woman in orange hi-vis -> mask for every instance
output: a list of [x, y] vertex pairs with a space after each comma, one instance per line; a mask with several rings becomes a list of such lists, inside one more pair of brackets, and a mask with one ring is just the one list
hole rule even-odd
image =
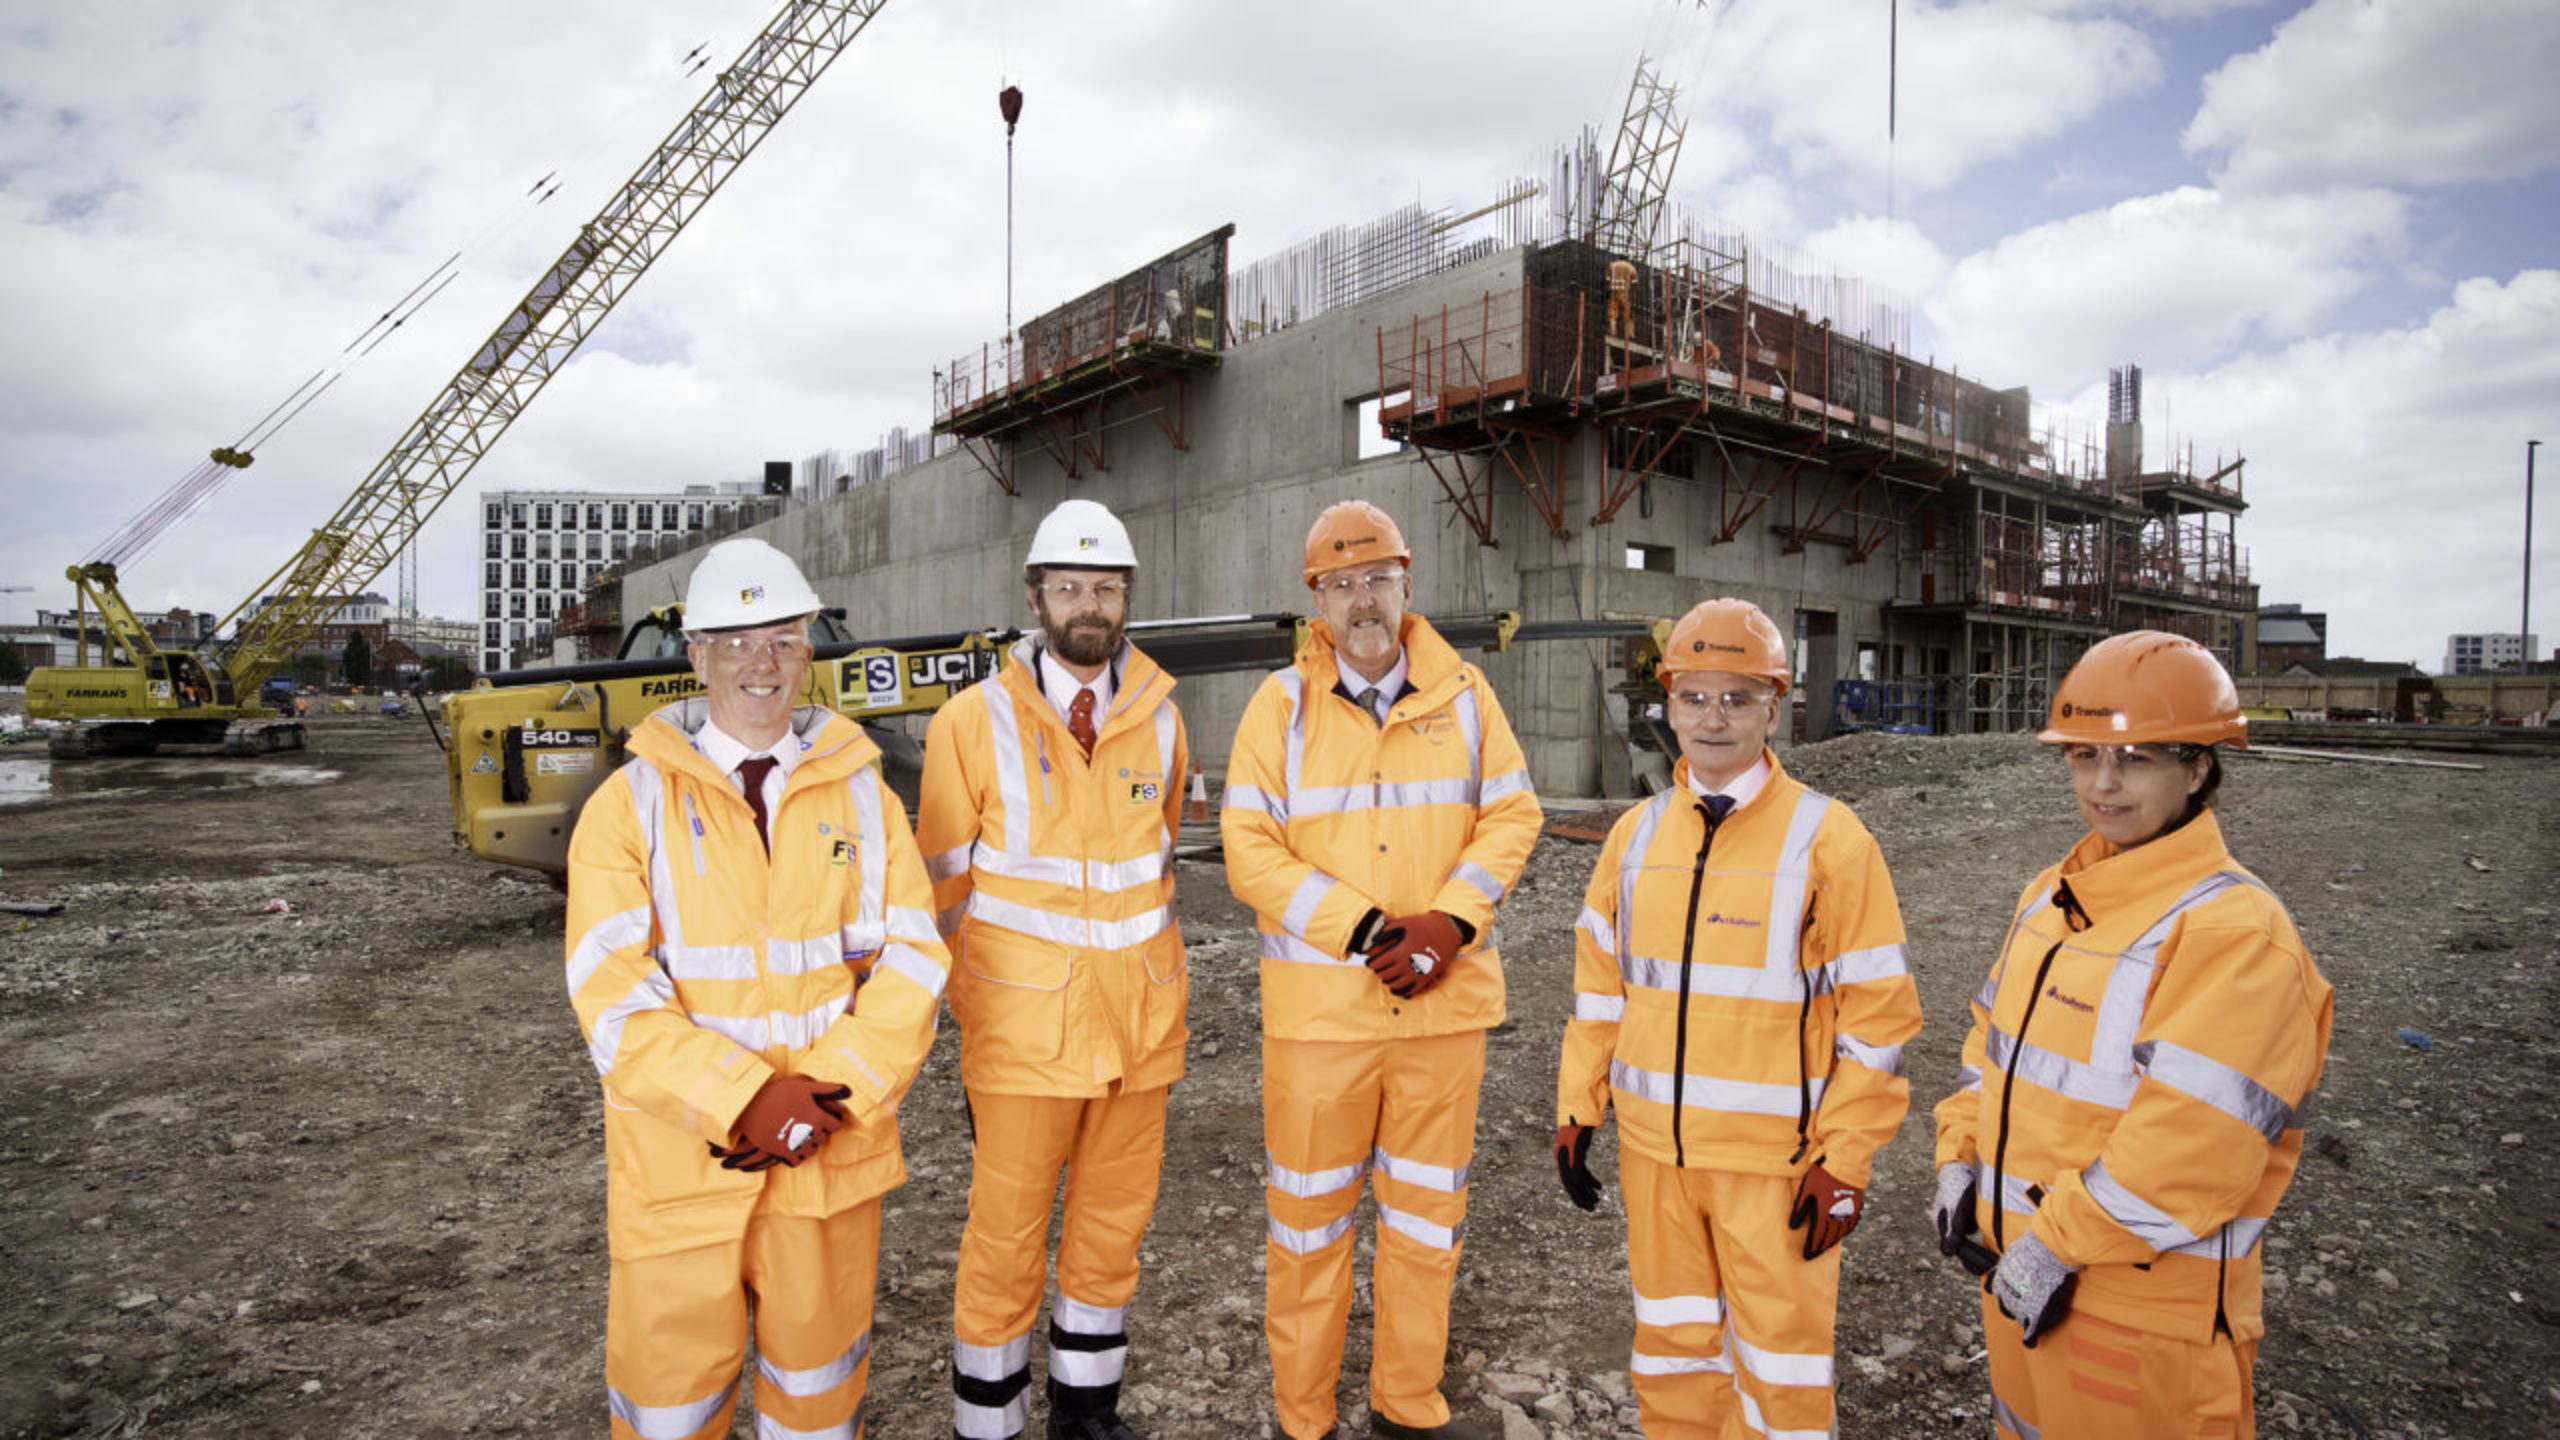
[[703, 1440], [728, 1434], [752, 1323], [758, 1432], [858, 1440], [868, 1376], [882, 1194], [905, 1179], [896, 1110], [928, 1052], [948, 966], [922, 861], [873, 744], [852, 721], [804, 700], [813, 664], [807, 624], [820, 603], [789, 558], [758, 540], [731, 540], [706, 550], [685, 595], [688, 654], [705, 692], [648, 715], [630, 734], [630, 758], [584, 806], [568, 854], [566, 983], [603, 1089], [610, 1283], [605, 1359], [611, 1434], [618, 1440]]
[[1730, 598], [1701, 602], [1673, 625], [1658, 672], [1680, 749], [1673, 786], [1615, 823], [1594, 867], [1575, 937], [1575, 1005], [1560, 1063], [1556, 1163], [1569, 1199], [1596, 1209], [1601, 1189], [1587, 1162], [1594, 1126], [1616, 1109], [1637, 1331], [1630, 1365], [1645, 1433], [1654, 1440], [1833, 1433], [1833, 1336], [1842, 1242], [1860, 1219], [1874, 1154], [1894, 1135], [1909, 1105], [1901, 1051], [1922, 1024], [1894, 890], [1878, 846], [1849, 808], [1794, 781], [1766, 746], [1791, 675], [1781, 633], [1756, 605]]
[[1353, 1282], [1353, 1220], [1363, 1178], [1372, 1175], [1378, 1214], [1369, 1434], [1382, 1440], [1476, 1440], [1485, 1432], [1451, 1413], [1438, 1389], [1446, 1356], [1450, 1289], [1459, 1263], [1486, 1031], [1505, 1017], [1504, 973], [1489, 936], [1496, 907], [1523, 867], [1543, 822], [1521, 750], [1486, 679], [1408, 606], [1410, 552], [1391, 518], [1363, 501], [1328, 507], [1309, 531], [1302, 574], [1319, 614], [1293, 664], [1266, 679], [1244, 711], [1230, 756], [1221, 821], [1229, 886], [1259, 919], [1268, 1223], [1266, 1328], [1281, 1428], [1293, 1440], [1331, 1435]]
[[2227, 673], [2205, 648], [2175, 635], [2141, 630], [2092, 646], [2057, 690], [2041, 740], [2058, 747], [2089, 834], [2022, 891], [2006, 939], [1974, 1004], [1957, 1091], [1937, 1106], [1935, 1219], [1943, 1248], [1986, 1277], [1983, 1304], [1997, 1433], [2015, 1440], [2253, 1435], [2252, 1365], [2263, 1327], [2259, 1246], [2300, 1157], [2300, 1114], [2318, 1082], [2331, 1028], [2332, 995], [2280, 902], [2229, 854], [2211, 805], [2222, 776], [2218, 745], [2246, 746], [2246, 723]]

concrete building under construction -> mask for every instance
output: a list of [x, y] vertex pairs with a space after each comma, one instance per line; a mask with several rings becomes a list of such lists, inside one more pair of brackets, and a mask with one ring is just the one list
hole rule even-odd
[[[1340, 498], [1369, 498], [1398, 516], [1415, 548], [1415, 609], [1433, 617], [1515, 610], [1527, 621], [1670, 618], [1710, 594], [1750, 598], [1796, 635], [1800, 734], [1882, 724], [1951, 734], [2040, 725], [2053, 687], [2090, 642], [2125, 628], [2173, 629], [2233, 659], [2257, 597], [2235, 529], [2244, 507], [2240, 465], [2143, 467], [2138, 370], [2116, 371], [2108, 432], [2071, 441], [2036, 420], [2024, 389], [1999, 389], [1914, 358], [1890, 328], [1846, 325], [1731, 244], [1691, 235], [1624, 269], [1612, 311], [1612, 255], [1578, 239], [1542, 239], [1533, 225], [1462, 241], [1447, 218], [1417, 209], [1229, 273], [1225, 228], [1106, 284], [935, 374], [937, 453], [787, 512], [757, 531], [792, 553], [859, 634], [885, 637], [1027, 623], [1018, 567], [1037, 520], [1070, 494], [1103, 500], [1127, 521], [1141, 556], [1135, 618], [1306, 610], [1299, 542], [1317, 511]], [[1480, 655], [1549, 793], [1619, 790], [1630, 740], [1645, 724], [1619, 689], [1622, 656], [1610, 641], [1566, 641]], [[1195, 748], [1215, 771], [1256, 676], [1219, 674], [1184, 682]], [[628, 580], [663, 598], [694, 563], [690, 553], [656, 558]]]

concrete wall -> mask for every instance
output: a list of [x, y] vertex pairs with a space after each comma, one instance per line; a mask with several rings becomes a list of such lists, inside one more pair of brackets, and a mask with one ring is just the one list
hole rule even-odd
[[[1560, 486], [1569, 538], [1557, 540], [1515, 480], [1497, 464], [1492, 547], [1480, 545], [1425, 463], [1407, 453], [1357, 460], [1357, 406], [1378, 389], [1377, 329], [1519, 290], [1523, 251], [1511, 250], [1344, 311], [1262, 337], [1227, 354], [1219, 371], [1193, 379], [1187, 399], [1188, 452], [1177, 452], [1133, 400], [1115, 400], [1107, 437], [1108, 468], [1072, 481], [1033, 445], [1018, 447], [1019, 498], [1007, 496], [966, 453], [942, 456], [862, 489], [790, 512], [751, 531], [797, 557], [821, 595], [844, 606], [856, 634], [886, 636], [1028, 623], [1018, 574], [1033, 528], [1056, 502], [1077, 495], [1108, 503], [1129, 527], [1141, 560], [1132, 618], [1310, 609], [1299, 574], [1303, 537], [1318, 511], [1341, 498], [1367, 498], [1397, 518], [1415, 552], [1415, 608], [1427, 616], [1519, 608], [1529, 620], [1674, 616], [1708, 595], [1735, 594], [1761, 604], [1791, 635], [1800, 605], [1837, 614], [1837, 637], [1810, 669], [1853, 675], [1856, 644], [1879, 640], [1898, 565], [1891, 544], [1865, 565], [1848, 565], [1842, 547], [1820, 544], [1786, 555], [1771, 530], [1826, 477], [1808, 466], [1801, 496], [1780, 492], [1733, 543], [1709, 544], [1719, 522], [1715, 486], [1666, 478], [1655, 482], [1649, 519], [1631, 498], [1607, 527], [1588, 524], [1605, 487], [1606, 457], [1597, 430], [1576, 426], [1565, 447]], [[1616, 678], [1610, 645], [1571, 641], [1471, 657], [1486, 668], [1545, 794], [1599, 794], [1604, 748], [1618, 744], [1625, 720], [1605, 691]], [[1186, 680], [1179, 696], [1202, 762], [1218, 774], [1257, 676], [1233, 675]], [[638, 570], [624, 582], [626, 615], [680, 593], [700, 550]], [[1677, 569], [1668, 574], [1623, 569], [1629, 541], [1674, 546]], [[1774, 461], [1739, 453], [1746, 483]]]

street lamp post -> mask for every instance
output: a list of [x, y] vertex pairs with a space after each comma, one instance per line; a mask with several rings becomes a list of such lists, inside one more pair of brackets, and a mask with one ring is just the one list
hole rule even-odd
[[2519, 641], [2522, 663], [2519, 673], [2528, 673], [2535, 658], [2531, 651], [2530, 606], [2534, 473], [2535, 453], [2540, 440], [2529, 439], [2527, 443], [2526, 505], [2525, 510], [2522, 611], [2520, 622]]

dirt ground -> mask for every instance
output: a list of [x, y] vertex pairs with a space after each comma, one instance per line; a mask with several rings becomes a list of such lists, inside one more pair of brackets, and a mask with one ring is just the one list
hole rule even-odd
[[[47, 772], [38, 745], [0, 747], [0, 817], [0, 900], [61, 902], [51, 917], [0, 916], [0, 1436], [300, 1437], [601, 1436], [605, 1261], [598, 1097], [560, 984], [562, 900], [545, 880], [453, 852], [439, 756], [417, 720], [327, 717], [299, 758], [88, 761]], [[2274, 1436], [2549, 1436], [2560, 1404], [2554, 920], [2560, 761], [2478, 756], [2479, 771], [2239, 759], [2223, 794], [2234, 849], [2284, 896], [2338, 994], [2336, 1035], [2302, 1173], [2269, 1240], [2271, 1324], [2257, 1367], [2260, 1424]], [[1796, 771], [1856, 807], [1882, 842], [1899, 886], [1929, 1025], [1908, 1052], [1915, 1107], [1879, 1166], [1870, 1216], [1848, 1245], [1838, 1350], [1843, 1434], [1928, 1437], [1989, 1433], [1974, 1290], [1935, 1250], [1927, 1220], [1929, 1105], [1951, 1088], [1965, 1013], [2016, 888], [2079, 833], [2059, 767], [2024, 739], [1859, 739], [1790, 750]], [[1493, 1035], [1453, 1340], [1451, 1398], [1507, 1440], [1634, 1435], [1625, 1364], [1632, 1330], [1616, 1192], [1590, 1217], [1559, 1195], [1547, 1154], [1557, 1042], [1569, 1006], [1570, 928], [1596, 847], [1549, 838], [1504, 912], [1513, 1020]], [[1196, 976], [1190, 1077], [1175, 1089], [1166, 1177], [1134, 1314], [1127, 1412], [1155, 1438], [1271, 1434], [1261, 1336], [1257, 1022], [1250, 926], [1212, 860], [1181, 865], [1181, 911]], [[949, 1027], [905, 1112], [913, 1179], [887, 1202], [870, 1434], [892, 1440], [946, 1434], [949, 1288], [970, 1167]], [[1366, 1358], [1364, 1294], [1342, 1402], [1358, 1436]], [[1615, 1149], [1604, 1139], [1594, 1165], [1614, 1183]]]

